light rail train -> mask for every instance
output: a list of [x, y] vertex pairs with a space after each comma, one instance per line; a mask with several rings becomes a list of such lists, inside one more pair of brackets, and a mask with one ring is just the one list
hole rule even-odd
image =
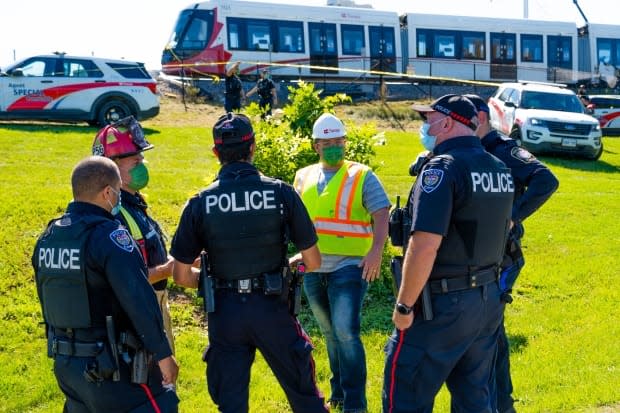
[[356, 7], [312, 6], [226, 0], [211, 0], [195, 4], [181, 11], [162, 57], [162, 71], [168, 75], [188, 77], [207, 77], [224, 75], [228, 62], [241, 61], [240, 74], [247, 77], [255, 76], [261, 68], [269, 68], [272, 75], [280, 79], [326, 78], [348, 80], [365, 78], [453, 80], [497, 83], [518, 80], [568, 83], [568, 84], [596, 82], [601, 78], [612, 88], [616, 85], [620, 58], [620, 26], [595, 24], [579, 27], [573, 22], [549, 21], [522, 19], [455, 16], [406, 13], [400, 16], [395, 12]]

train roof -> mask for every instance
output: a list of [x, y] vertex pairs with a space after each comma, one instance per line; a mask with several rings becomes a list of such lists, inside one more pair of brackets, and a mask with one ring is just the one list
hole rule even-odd
[[394, 11], [387, 11], [361, 7], [323, 6], [311, 6], [300, 4], [278, 4], [274, 3], [231, 0], [210, 0], [190, 5], [185, 9], [191, 9], [195, 7], [202, 9], [211, 9], [216, 7], [226, 15], [238, 17], [265, 17], [270, 16], [281, 20], [298, 19], [303, 15], [304, 20], [313, 20], [320, 21], [327, 18], [331, 22], [354, 24], [362, 19], [366, 23], [379, 22], [384, 23], [388, 21], [394, 25], [398, 25], [398, 13]]
[[420, 28], [462, 28], [466, 27], [470, 28], [475, 27], [481, 31], [498, 31], [496, 32], [528, 30], [528, 32], [545, 33], [555, 32], [558, 34], [573, 34], [577, 26], [575, 22], [561, 21], [537, 20], [518, 18], [465, 16], [451, 15], [429, 14], [406, 12], [408, 26], [414, 26]]

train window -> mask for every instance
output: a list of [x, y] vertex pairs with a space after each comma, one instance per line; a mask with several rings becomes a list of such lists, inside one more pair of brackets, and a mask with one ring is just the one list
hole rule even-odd
[[416, 29], [417, 41], [417, 57], [426, 57], [456, 59], [486, 60], [486, 34], [482, 32], [443, 30], [421, 29]]
[[461, 32], [462, 44], [462, 58], [467, 59], [475, 59], [482, 60], [486, 59], [485, 42], [485, 32]]
[[543, 36], [541, 35], [521, 34], [521, 61], [526, 62], [543, 62]]
[[227, 23], [228, 31], [228, 45], [229, 49], [241, 49], [241, 35], [242, 31], [239, 23], [231, 19], [228, 19], [228, 25]]
[[248, 20], [246, 25], [247, 29], [247, 33], [248, 49], [253, 50], [269, 51], [272, 46], [270, 25], [269, 21], [261, 20]]
[[198, 18], [193, 18], [186, 32], [185, 32], [181, 41], [181, 48], [186, 49], [205, 49], [208, 39], [207, 35], [208, 33], [209, 26], [208, 22], [202, 19]]
[[434, 39], [434, 46], [433, 53], [434, 57], [455, 58], [456, 42], [456, 36], [447, 34], [437, 34]]
[[572, 68], [572, 38], [569, 36], [548, 36], [547, 42], [548, 46], [548, 64], [549, 68], [556, 67], [570, 69]]
[[597, 51], [598, 61], [600, 65], [602, 63], [607, 64], [611, 64], [615, 66], [620, 64], [620, 39], [611, 39], [597, 38]]
[[364, 26], [358, 25], [349, 25], [341, 24], [342, 53], [346, 55], [362, 55], [362, 50], [365, 46], [364, 30]]
[[423, 32], [419, 29], [417, 32], [417, 56], [420, 57], [430, 57], [430, 49], [427, 45], [427, 34]]
[[283, 21], [279, 21], [276, 23], [278, 44], [277, 45], [276, 51], [281, 52], [305, 53], [304, 42], [303, 25], [301, 22]]

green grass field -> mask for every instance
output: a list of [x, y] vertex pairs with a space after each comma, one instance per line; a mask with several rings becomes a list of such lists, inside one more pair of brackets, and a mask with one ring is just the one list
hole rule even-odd
[[[560, 188], [547, 204], [526, 222], [525, 248], [526, 266], [518, 282], [515, 302], [507, 308], [506, 325], [512, 344], [512, 371], [518, 412], [620, 412], [620, 290], [616, 284], [620, 279], [620, 138], [604, 138], [605, 152], [598, 162], [545, 157], [545, 161], [560, 179]], [[88, 127], [2, 123], [0, 127], [0, 218], [0, 412], [61, 412], [63, 399], [51, 370], [52, 362], [46, 356], [46, 346], [30, 263], [30, 257], [35, 240], [50, 219], [61, 214], [71, 198], [70, 173], [77, 161], [88, 155], [96, 130]], [[145, 123], [147, 137], [156, 147], [146, 155], [151, 173], [151, 183], [146, 191], [152, 215], [160, 221], [169, 235], [173, 233], [185, 200], [213, 179], [217, 166], [211, 151], [210, 125], [184, 126], [159, 120]], [[178, 357], [181, 368], [178, 384], [182, 412], [216, 412], [206, 390], [201, 353], [206, 344], [206, 331], [200, 326], [194, 291], [174, 290], [180, 298], [172, 304]], [[384, 354], [383, 347], [391, 330], [391, 300], [385, 292], [387, 283], [377, 283], [372, 286], [364, 311], [363, 337], [367, 352], [369, 412], [380, 412]], [[392, 200], [398, 195], [406, 196], [412, 179], [407, 175], [408, 165], [422, 148], [417, 140], [417, 126], [409, 133], [386, 131], [386, 145], [377, 147], [377, 160], [383, 164], [378, 172]], [[251, 412], [288, 412], [289, 408], [275, 379], [260, 357], [252, 370]], [[330, 375], [324, 343], [310, 314], [306, 310], [300, 318], [316, 344], [315, 358], [320, 388], [327, 394]], [[437, 400], [436, 412], [449, 412], [449, 398], [443, 390]]]

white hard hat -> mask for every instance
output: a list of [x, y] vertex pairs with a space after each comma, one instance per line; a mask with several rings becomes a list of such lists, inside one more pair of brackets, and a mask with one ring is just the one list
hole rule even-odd
[[313, 126], [313, 139], [329, 139], [342, 137], [346, 136], [346, 129], [344, 125], [337, 117], [333, 115], [328, 113], [323, 113], [315, 122]]

